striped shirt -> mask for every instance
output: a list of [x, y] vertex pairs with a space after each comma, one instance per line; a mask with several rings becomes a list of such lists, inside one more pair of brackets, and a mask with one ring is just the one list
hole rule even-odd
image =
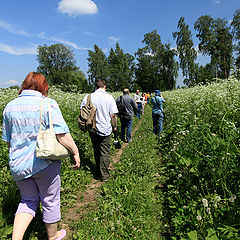
[[[49, 122], [47, 110], [48, 105], [47, 98], [42, 96], [40, 92], [33, 90], [23, 90], [21, 94], [15, 99], [9, 102], [6, 106], [3, 112], [3, 129], [2, 140], [6, 142], [10, 143], [9, 156], [9, 162], [10, 170], [14, 180], [18, 181], [29, 177], [47, 167], [52, 161], [37, 158], [35, 154], [37, 136], [39, 131], [40, 123], [40, 103], [43, 97], [44, 101], [43, 105], [42, 122], [41, 127], [44, 129], [49, 128]], [[51, 106], [53, 127], [56, 134], [60, 134], [69, 132], [69, 129], [64, 120], [58, 105], [54, 99], [50, 99]]]

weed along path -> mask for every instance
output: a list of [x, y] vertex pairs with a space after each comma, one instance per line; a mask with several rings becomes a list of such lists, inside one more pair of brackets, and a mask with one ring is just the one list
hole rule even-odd
[[[65, 229], [67, 231], [67, 235], [64, 239], [74, 239], [72, 238], [74, 231], [72, 230], [72, 226], [86, 217], [91, 211], [95, 211], [98, 208], [97, 203], [97, 198], [99, 194], [99, 189], [104, 183], [94, 179], [93, 178], [91, 182], [88, 186], [84, 193], [79, 193], [76, 197], [76, 201], [71, 208], [68, 208], [63, 212], [62, 216], [63, 215], [62, 219], [60, 223], [60, 227]], [[118, 162], [120, 161], [121, 156], [125, 150], [125, 149], [128, 145], [128, 143], [122, 143], [122, 147], [118, 150], [114, 152], [112, 156], [111, 157], [110, 170], [112, 173], [115, 169], [114, 165]], [[138, 121], [137, 125], [132, 132], [132, 137], [134, 138], [135, 133], [137, 132], [141, 123], [141, 120], [135, 120]]]

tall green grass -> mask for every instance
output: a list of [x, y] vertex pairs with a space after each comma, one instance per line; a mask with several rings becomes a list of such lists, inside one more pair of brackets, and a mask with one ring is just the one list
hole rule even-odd
[[240, 82], [236, 80], [232, 79], [205, 86], [200, 86], [192, 88], [179, 90], [165, 93], [166, 102], [166, 116], [164, 128], [166, 129], [159, 140], [159, 151], [162, 155], [163, 159], [159, 165], [159, 171], [164, 177], [164, 188], [158, 194], [164, 194], [165, 202], [165, 215], [169, 226], [169, 230], [171, 237], [176, 236], [172, 239], [184, 238], [186, 236], [191, 239], [222, 239], [240, 239], [239, 235], [240, 223], [240, 194], [239, 190], [240, 182], [239, 178], [240, 174], [240, 103], [239, 99], [240, 93]]

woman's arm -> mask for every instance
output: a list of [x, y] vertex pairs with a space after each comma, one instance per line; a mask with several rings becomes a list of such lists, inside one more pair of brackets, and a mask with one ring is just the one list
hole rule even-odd
[[64, 134], [56, 134], [56, 136], [59, 142], [67, 148], [73, 155], [75, 162], [74, 168], [75, 166], [75, 168], [79, 168], [80, 166], [80, 158], [78, 149], [70, 133], [66, 133]]

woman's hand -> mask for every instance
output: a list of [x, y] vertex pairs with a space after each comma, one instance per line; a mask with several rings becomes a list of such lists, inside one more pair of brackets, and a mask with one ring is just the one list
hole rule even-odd
[[75, 163], [73, 166], [75, 169], [80, 167], [80, 158], [78, 149], [70, 133], [67, 133], [63, 134], [56, 134], [56, 136], [59, 142], [67, 148], [73, 155], [73, 156]]
[[77, 155], [73, 155], [73, 156], [75, 163], [73, 167], [76, 168], [74, 169], [80, 168], [80, 158], [79, 154], [75, 154]]

